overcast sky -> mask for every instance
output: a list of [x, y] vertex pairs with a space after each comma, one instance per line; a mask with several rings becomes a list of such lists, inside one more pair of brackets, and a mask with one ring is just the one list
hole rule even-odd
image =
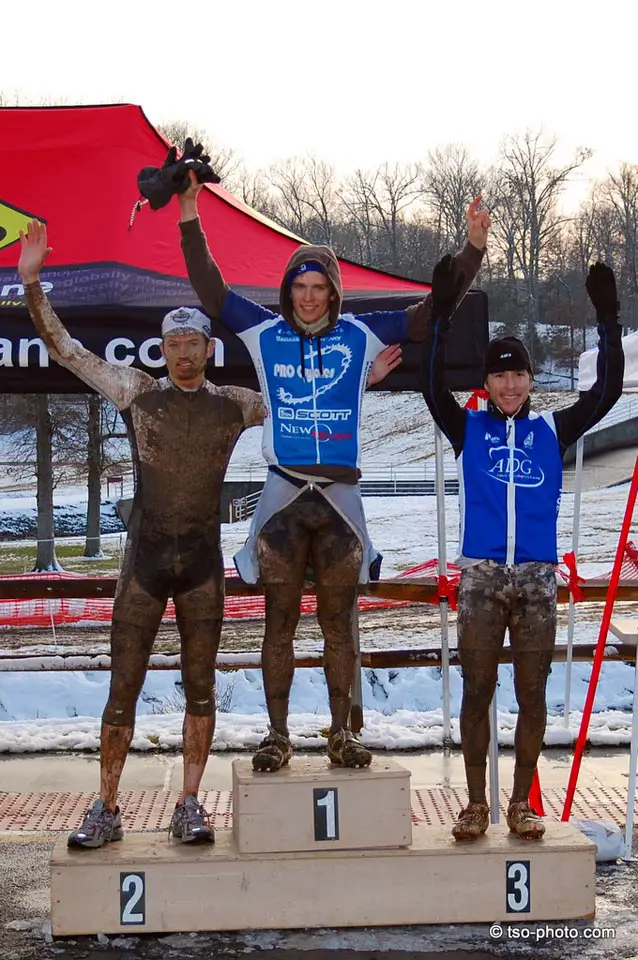
[[460, 141], [484, 164], [494, 159], [503, 135], [539, 129], [559, 140], [559, 159], [568, 159], [579, 145], [595, 149], [571, 195], [575, 203], [590, 182], [625, 160], [638, 163], [637, 78], [638, 3], [633, 0], [532, 0], [486, 0], [482, 2], [407, 0], [241, 0], [184, 2], [113, 0], [98, 4], [68, 0], [9, 0], [1, 6], [0, 92], [6, 97], [65, 99], [68, 103], [131, 102], [141, 105], [153, 123], [181, 118], [207, 130], [218, 144], [234, 148], [254, 170], [280, 158], [312, 152], [336, 165], [342, 173], [386, 161], [423, 159], [432, 147]]

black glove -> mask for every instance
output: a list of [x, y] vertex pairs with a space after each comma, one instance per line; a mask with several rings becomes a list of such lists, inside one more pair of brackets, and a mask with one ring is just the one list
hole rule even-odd
[[616, 284], [613, 270], [604, 263], [598, 262], [590, 267], [586, 282], [587, 292], [596, 311], [598, 321], [605, 323], [617, 323], [619, 319], [620, 304], [617, 298]]
[[464, 283], [464, 274], [459, 269], [452, 256], [447, 253], [436, 265], [433, 272], [431, 293], [432, 297], [433, 317], [435, 321], [440, 318], [449, 319], [454, 311]]
[[175, 194], [182, 193], [188, 188], [190, 181], [188, 175], [190, 169], [195, 171], [199, 183], [211, 182], [220, 183], [220, 177], [214, 173], [210, 164], [210, 157], [203, 154], [203, 148], [201, 144], [194, 145], [191, 138], [187, 138], [181, 158], [177, 161], [177, 148], [174, 146], [170, 148], [162, 168], [148, 167], [143, 168], [138, 175], [137, 180], [140, 192], [149, 202], [152, 209], [156, 210], [166, 205]]
[[177, 166], [184, 171], [183, 176], [185, 181], [176, 192], [182, 193], [189, 186], [188, 169], [194, 170], [197, 176], [198, 183], [220, 183], [220, 177], [215, 173], [210, 165], [210, 156], [203, 154], [203, 146], [200, 144], [193, 144], [192, 138], [188, 137], [184, 144], [182, 156]]

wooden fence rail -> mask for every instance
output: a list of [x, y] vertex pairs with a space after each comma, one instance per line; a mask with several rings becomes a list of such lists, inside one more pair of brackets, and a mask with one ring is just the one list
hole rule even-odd
[[[0, 600], [21, 600], [51, 598], [101, 598], [106, 599], [114, 597], [117, 577], [83, 577], [55, 580], [49, 580], [38, 577], [0, 578]], [[438, 594], [437, 580], [433, 578], [411, 578], [382, 580], [360, 585], [358, 595], [376, 598], [429, 603], [436, 601]], [[587, 602], [605, 602], [609, 584], [607, 580], [591, 579], [580, 586]], [[227, 577], [225, 581], [226, 595], [231, 596], [252, 596], [264, 594], [260, 586], [248, 585], [237, 577]], [[638, 580], [620, 580], [616, 601], [638, 601]], [[558, 584], [558, 603], [566, 603], [569, 599], [569, 591], [560, 578]], [[307, 592], [310, 596], [314, 592], [309, 584]]]

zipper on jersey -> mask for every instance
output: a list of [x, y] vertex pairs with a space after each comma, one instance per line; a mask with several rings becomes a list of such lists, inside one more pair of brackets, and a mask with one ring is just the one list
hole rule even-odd
[[507, 530], [506, 553], [506, 563], [509, 567], [514, 564], [516, 543], [516, 489], [514, 481], [514, 476], [516, 427], [514, 418], [506, 418], [506, 441], [509, 455], [507, 491]]
[[320, 465], [321, 461], [319, 433], [318, 426], [316, 385], [315, 368], [313, 346], [313, 342], [311, 338], [309, 341], [310, 349], [311, 374], [312, 382], [312, 395], [314, 419], [315, 442], [316, 452], [316, 463]]

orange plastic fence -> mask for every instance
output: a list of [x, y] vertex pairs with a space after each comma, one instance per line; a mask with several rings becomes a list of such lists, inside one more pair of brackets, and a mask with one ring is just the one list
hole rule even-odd
[[[97, 598], [45, 598], [28, 600], [24, 599], [0, 601], [0, 627], [15, 627], [24, 626], [37, 627], [77, 624], [85, 626], [108, 623], [112, 618], [113, 600]], [[238, 620], [259, 619], [264, 617], [264, 596], [226, 596], [224, 612], [226, 618]], [[411, 601], [407, 601], [361, 597], [359, 601], [359, 610], [394, 608], [413, 605]], [[430, 560], [403, 572], [398, 579], [420, 576], [435, 575], [438, 560]], [[306, 614], [316, 612], [316, 599], [312, 594], [302, 597], [301, 613]], [[73, 580], [76, 575], [65, 573], [49, 573], [41, 575], [44, 580]], [[175, 619], [174, 604], [169, 600], [163, 619], [170, 621]], [[4, 580], [18, 580], [24, 577], [33, 578], [33, 574], [3, 576]], [[457, 580], [460, 572], [456, 567], [450, 566], [451, 573], [450, 580]], [[227, 577], [237, 576], [235, 568], [224, 570]]]
[[[108, 623], [112, 616], [113, 600], [93, 598], [27, 599], [0, 601], [0, 627], [39, 626], [78, 624], [85, 626]], [[264, 597], [259, 596], [226, 596], [224, 614], [226, 618], [237, 620], [261, 619], [264, 615]], [[360, 611], [388, 609], [415, 605], [413, 601], [360, 597], [358, 604]], [[621, 580], [638, 580], [638, 549], [631, 540], [627, 545], [621, 572]], [[415, 577], [435, 577], [437, 572], [438, 560], [434, 559], [419, 564], [401, 573], [396, 579], [407, 579]], [[452, 600], [460, 575], [460, 569], [449, 563], [447, 582]], [[312, 594], [302, 597], [301, 614], [309, 614], [316, 612], [316, 599]], [[43, 579], [55, 580], [62, 579], [72, 580], [77, 575], [64, 573], [41, 574]], [[170, 621], [176, 619], [173, 603], [169, 601], [163, 619]], [[574, 572], [560, 568], [558, 572], [566, 583], [574, 580]], [[35, 575], [29, 574], [5, 576], [3, 580], [31, 578]], [[235, 569], [231, 568], [224, 571], [227, 577], [237, 576]], [[609, 580], [609, 574], [602, 579]]]

